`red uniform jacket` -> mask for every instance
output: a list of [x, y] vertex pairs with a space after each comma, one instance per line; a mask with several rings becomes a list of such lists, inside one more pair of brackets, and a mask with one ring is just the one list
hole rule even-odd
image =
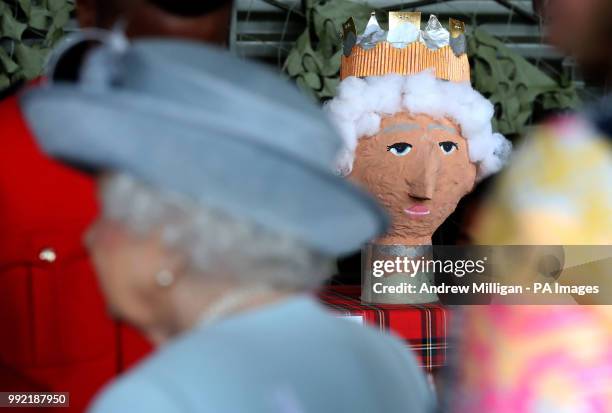
[[62, 412], [81, 412], [99, 388], [148, 351], [150, 345], [133, 331], [112, 321], [109, 317], [83, 242], [84, 232], [96, 216], [97, 209], [94, 182], [88, 177], [65, 167], [42, 154], [27, 127], [15, 96], [0, 102], [0, 391], [55, 391], [70, 392], [70, 409], [57, 409]]

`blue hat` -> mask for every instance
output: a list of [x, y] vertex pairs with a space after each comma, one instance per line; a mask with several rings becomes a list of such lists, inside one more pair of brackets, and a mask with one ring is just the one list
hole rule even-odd
[[186, 195], [196, 201], [236, 217], [249, 220], [271, 230], [292, 235], [321, 252], [332, 254], [349, 253], [386, 230], [387, 219], [382, 209], [365, 193], [331, 171], [342, 142], [321, 110], [275, 73], [257, 64], [238, 59], [223, 51], [187, 41], [150, 39], [126, 43], [111, 41], [89, 53], [83, 64], [78, 81], [51, 81], [46, 85], [26, 91], [20, 98], [25, 115], [42, 149], [52, 156], [89, 169], [117, 171], [129, 174], [157, 188]]

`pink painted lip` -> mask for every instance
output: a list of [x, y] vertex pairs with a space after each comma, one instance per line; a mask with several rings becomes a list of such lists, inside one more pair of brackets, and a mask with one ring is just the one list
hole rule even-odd
[[410, 215], [426, 215], [430, 214], [431, 211], [426, 207], [422, 205], [415, 205], [411, 207], [403, 210], [405, 212]]

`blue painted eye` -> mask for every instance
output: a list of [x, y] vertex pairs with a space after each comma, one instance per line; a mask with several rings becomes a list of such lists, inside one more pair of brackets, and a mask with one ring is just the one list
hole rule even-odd
[[452, 153], [458, 149], [458, 145], [454, 142], [450, 141], [439, 142], [439, 146], [446, 156]]
[[412, 145], [404, 142], [399, 142], [394, 144], [387, 147], [387, 150], [393, 154], [397, 156], [404, 156], [408, 154], [411, 150], [412, 149]]

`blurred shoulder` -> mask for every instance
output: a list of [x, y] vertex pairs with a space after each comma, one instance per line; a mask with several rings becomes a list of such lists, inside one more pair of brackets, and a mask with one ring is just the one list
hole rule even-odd
[[171, 395], [170, 390], [149, 379], [142, 374], [136, 373], [134, 374], [128, 374], [114, 381], [101, 392], [96, 398], [88, 410], [89, 413], [130, 413], [140, 411], [145, 411], [149, 413], [177, 413], [183, 411], [180, 405], [175, 398]]
[[[304, 404], [317, 405], [319, 398], [334, 388], [334, 384], [343, 381], [360, 390], [359, 400], [371, 401], [375, 398], [400, 405], [413, 404], [429, 407], [432, 399], [425, 380], [410, 349], [395, 337], [351, 320], [342, 319], [311, 299], [296, 299], [216, 324], [192, 330], [160, 349], [104, 392], [95, 405], [94, 413], [138, 411], [166, 412], [183, 411], [269, 411], [265, 406], [269, 402], [264, 396], [289, 386], [299, 395], [304, 383], [317, 390], [315, 396], [302, 394]], [[394, 383], [370, 394], [363, 391], [379, 383]], [[348, 406], [355, 401], [336, 397], [336, 405]], [[127, 408], [123, 407], [129, 395], [139, 395]], [[235, 388], [242, 388], [240, 399], [235, 397]], [[134, 407], [144, 398], [147, 405]], [[149, 410], [149, 403], [155, 404]]]
[[[101, 392], [90, 408], [90, 413], [130, 413], [140, 411], [154, 413], [171, 413], [189, 411], [204, 411], [202, 401], [198, 400], [198, 409], [194, 407], [193, 402], [197, 395], [191, 394], [194, 390], [202, 393], [208, 383], [214, 383], [215, 372], [221, 365], [217, 363], [214, 340], [200, 340], [196, 331], [191, 331], [159, 348], [119, 378], [114, 381]], [[202, 362], [207, 364], [207, 368], [203, 368]]]

